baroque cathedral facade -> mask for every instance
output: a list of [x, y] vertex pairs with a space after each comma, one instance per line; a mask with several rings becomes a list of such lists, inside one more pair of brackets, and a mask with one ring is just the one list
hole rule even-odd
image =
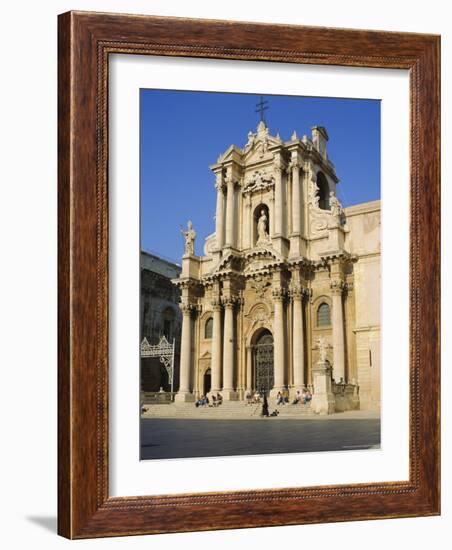
[[217, 191], [215, 230], [205, 241], [203, 257], [194, 255], [195, 232], [190, 222], [184, 234], [185, 246], [181, 274], [174, 281], [181, 293], [182, 323], [179, 390], [175, 401], [191, 402], [199, 395], [220, 392], [224, 400], [243, 400], [247, 392], [266, 391], [272, 397], [281, 391], [293, 396], [298, 389], [309, 388], [315, 393], [315, 367], [319, 360], [319, 341], [330, 370], [331, 382], [336, 391], [350, 391], [359, 396], [359, 407], [367, 409], [379, 408], [380, 397], [380, 200], [342, 208], [335, 191], [339, 181], [327, 151], [328, 134], [324, 127], [313, 127], [311, 138], [294, 135], [287, 141], [271, 135], [265, 122], [261, 120], [255, 132], [250, 132], [244, 149], [231, 145], [212, 166]]

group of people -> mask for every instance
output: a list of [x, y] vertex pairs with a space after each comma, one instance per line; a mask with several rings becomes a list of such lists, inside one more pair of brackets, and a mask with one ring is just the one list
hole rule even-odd
[[195, 402], [195, 406], [198, 407], [216, 407], [222, 404], [223, 399], [220, 393], [218, 391], [215, 396], [215, 394], [211, 394], [211, 401], [207, 395], [201, 395], [201, 397]]
[[[309, 403], [312, 399], [312, 393], [306, 387], [301, 390], [297, 389], [293, 402], [292, 400], [292, 405], [305, 404]], [[277, 405], [284, 405], [289, 403], [289, 396], [287, 391], [279, 391], [276, 398]]]
[[[195, 403], [195, 407], [217, 407], [221, 405], [223, 400], [221, 395], [218, 391], [216, 394], [212, 394], [209, 400], [208, 395], [201, 395], [199, 399]], [[312, 399], [312, 394], [309, 389], [305, 388], [301, 390], [297, 389], [293, 402], [292, 400], [292, 405], [305, 404], [309, 403]], [[246, 404], [251, 405], [263, 403], [263, 395], [257, 391], [253, 393], [249, 390], [245, 396]], [[279, 391], [276, 397], [276, 404], [279, 406], [284, 405], [289, 403], [289, 394], [287, 390]]]
[[276, 399], [277, 403], [277, 405], [284, 405], [289, 403], [289, 395], [287, 390], [282, 390], [284, 391], [278, 391]]
[[292, 403], [293, 405], [300, 404], [305, 404], [309, 403], [312, 399], [312, 393], [308, 390], [310, 389], [303, 388], [301, 391], [297, 389], [296, 394], [294, 400]]
[[249, 405], [258, 404], [262, 402], [262, 397], [261, 395], [257, 390], [254, 394], [250, 391], [248, 391], [245, 396], [246, 404]]

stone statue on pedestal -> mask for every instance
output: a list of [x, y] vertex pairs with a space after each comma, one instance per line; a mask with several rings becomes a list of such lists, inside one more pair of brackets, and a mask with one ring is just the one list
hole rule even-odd
[[181, 229], [181, 232], [184, 238], [185, 242], [185, 246], [184, 255], [194, 255], [194, 244], [196, 236], [196, 233], [193, 228], [191, 221], [189, 219], [187, 226], [187, 230]]

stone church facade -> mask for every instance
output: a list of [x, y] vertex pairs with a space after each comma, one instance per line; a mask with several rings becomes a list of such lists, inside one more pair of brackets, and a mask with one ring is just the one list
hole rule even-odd
[[296, 391], [308, 387], [315, 393], [315, 369], [319, 362], [320, 340], [330, 373], [332, 393], [359, 396], [359, 407], [367, 409], [378, 409], [380, 398], [380, 201], [342, 208], [336, 194], [338, 178], [327, 153], [328, 134], [324, 127], [313, 127], [311, 137], [300, 138], [294, 133], [289, 141], [271, 135], [265, 123], [261, 120], [255, 132], [250, 132], [244, 149], [231, 145], [211, 168], [215, 175], [217, 192], [215, 232], [206, 239], [203, 257], [195, 256], [193, 243], [196, 235], [191, 225], [184, 234], [186, 244], [180, 276], [173, 281], [181, 292], [182, 325], [179, 391], [175, 400], [189, 402], [202, 394], [219, 391], [225, 400], [242, 400], [248, 391], [268, 391], [271, 398], [282, 390], [294, 396]]

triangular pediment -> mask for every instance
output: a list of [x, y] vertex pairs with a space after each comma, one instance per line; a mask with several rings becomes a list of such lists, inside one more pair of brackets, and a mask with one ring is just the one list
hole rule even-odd
[[267, 147], [264, 143], [260, 142], [247, 151], [244, 156], [244, 160], [246, 165], [253, 164], [261, 162], [270, 161], [273, 159], [273, 155], [268, 149], [268, 144]]
[[240, 148], [235, 145], [231, 145], [223, 154], [218, 157], [217, 162], [218, 163], [222, 163], [235, 158], [241, 158], [243, 154], [243, 152]]

